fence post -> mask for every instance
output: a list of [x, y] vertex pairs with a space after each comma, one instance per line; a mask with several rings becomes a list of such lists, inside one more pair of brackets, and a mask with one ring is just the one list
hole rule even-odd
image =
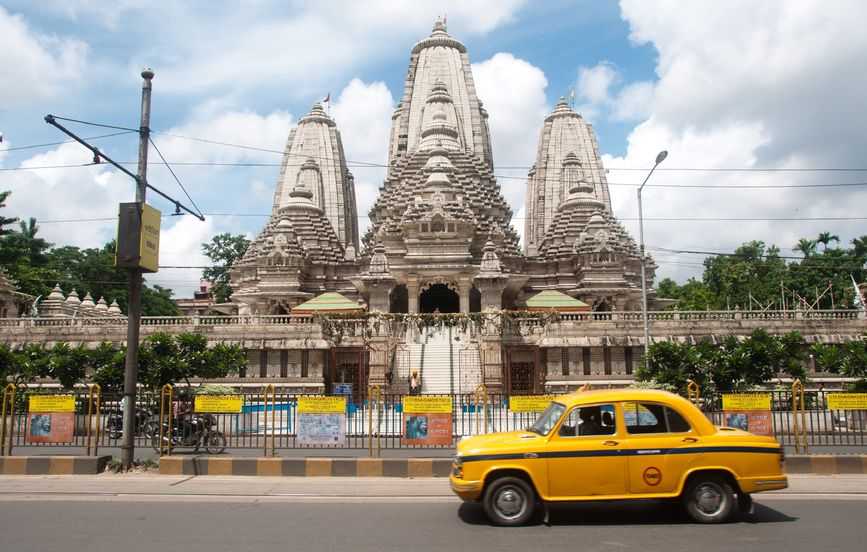
[[694, 381], [688, 378], [687, 383], [687, 390], [688, 400], [698, 407], [700, 398], [700, 386]]
[[[93, 455], [97, 457], [100, 431], [101, 397], [101, 386], [98, 384], [93, 384], [89, 387], [88, 400], [87, 431], [87, 456], [91, 455], [91, 443], [93, 443]], [[96, 417], [95, 439], [92, 440], [93, 426], [93, 417]]]
[[263, 398], [264, 442], [263, 455], [268, 458], [268, 411], [269, 395], [271, 400], [271, 457], [275, 456], [275, 437], [276, 415], [276, 392], [274, 384], [268, 384], [265, 388], [263, 394]]
[[488, 423], [488, 394], [486, 384], [480, 384], [476, 389], [474, 393], [474, 405], [476, 409], [476, 434], [480, 434], [478, 407], [480, 401], [482, 402], [483, 408], [484, 433], [487, 433]]
[[792, 407], [794, 438], [796, 453], [800, 453], [802, 447], [804, 453], [807, 453], [808, 443], [807, 437], [805, 395], [804, 386], [800, 379], [795, 379], [792, 384]]
[[[0, 429], [0, 456], [12, 455], [15, 411], [15, 402], [16, 388], [14, 384], [10, 383], [4, 389], [2, 400], [2, 423]], [[7, 417], [7, 402], [8, 404], [8, 414], [10, 419], [9, 424], [8, 451], [6, 447], [7, 443], [6, 437], [7, 427], [6, 415]]]
[[[164, 449], [167, 456], [170, 456], [173, 444], [172, 427], [172, 414], [173, 388], [171, 384], [166, 384], [161, 388], [160, 401], [159, 436], [159, 456], [163, 455]], [[168, 445], [165, 444], [165, 437], [168, 437]], [[166, 408], [166, 397], [168, 400], [168, 405]]]
[[368, 442], [369, 456], [374, 458], [373, 447], [373, 416], [374, 408], [377, 412], [377, 429], [376, 434], [377, 438], [376, 457], [381, 456], [381, 435], [379, 431], [379, 425], [380, 419], [379, 410], [382, 397], [381, 389], [379, 385], [373, 385], [368, 387]]

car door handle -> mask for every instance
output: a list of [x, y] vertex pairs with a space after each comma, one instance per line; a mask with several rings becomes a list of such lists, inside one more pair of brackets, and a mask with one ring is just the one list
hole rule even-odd
[[616, 446], [620, 443], [617, 441], [611, 440], [607, 440], [602, 443], [602, 444], [606, 446]]
[[686, 437], [682, 439], [683, 444], [684, 443], [694, 443], [698, 441], [698, 439], [694, 437]]

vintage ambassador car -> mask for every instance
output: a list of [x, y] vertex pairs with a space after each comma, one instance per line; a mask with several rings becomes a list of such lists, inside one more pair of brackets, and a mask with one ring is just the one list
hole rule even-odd
[[784, 452], [776, 440], [731, 428], [714, 426], [694, 404], [674, 394], [652, 390], [622, 389], [580, 392], [557, 397], [527, 431], [487, 434], [460, 440], [449, 481], [454, 492], [466, 501], [481, 501], [490, 521], [502, 525], [518, 525], [529, 521], [538, 503], [571, 501], [679, 498], [692, 519], [705, 523], [718, 523], [729, 519], [736, 510], [748, 511], [752, 508], [751, 493], [788, 487], [783, 470]]

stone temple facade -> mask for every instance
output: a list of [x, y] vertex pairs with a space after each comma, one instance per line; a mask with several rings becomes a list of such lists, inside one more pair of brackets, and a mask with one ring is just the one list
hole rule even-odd
[[[327, 290], [340, 292], [382, 312], [471, 312], [489, 309], [521, 308], [528, 297], [542, 290], [556, 289], [585, 301], [599, 311], [640, 309], [640, 255], [635, 242], [613, 216], [607, 182], [592, 127], [562, 99], [542, 124], [536, 162], [528, 174], [523, 250], [511, 222], [513, 214], [496, 181], [487, 113], [476, 92], [467, 49], [438, 20], [431, 34], [412, 48], [403, 95], [393, 115], [385, 181], [369, 214], [371, 223], [360, 241], [353, 178], [348, 170], [338, 126], [317, 103], [291, 132], [287, 143], [270, 220], [242, 260], [232, 270], [233, 299], [241, 314], [283, 314], [296, 305]], [[656, 266], [647, 258], [649, 284]]]

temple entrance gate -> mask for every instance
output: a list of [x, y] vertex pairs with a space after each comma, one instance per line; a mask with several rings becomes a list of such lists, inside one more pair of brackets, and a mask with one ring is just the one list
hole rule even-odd
[[436, 283], [422, 290], [419, 296], [419, 311], [422, 313], [432, 313], [436, 311], [440, 313], [456, 313], [460, 312], [460, 299], [458, 293], [452, 289], [446, 284], [440, 283]]

